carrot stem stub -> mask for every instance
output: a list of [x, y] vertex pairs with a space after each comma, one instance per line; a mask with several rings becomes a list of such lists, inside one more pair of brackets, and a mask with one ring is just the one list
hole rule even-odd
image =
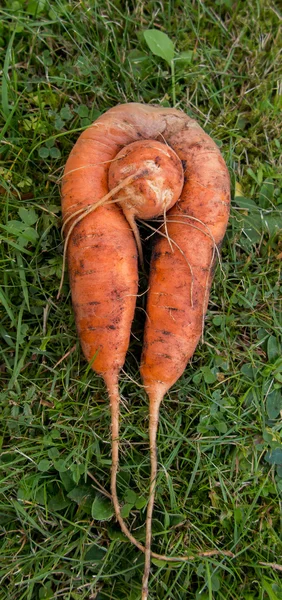
[[[157, 471], [157, 451], [156, 440], [160, 405], [165, 394], [182, 374], [201, 337], [216, 256], [228, 223], [230, 200], [230, 182], [227, 167], [216, 144], [194, 120], [178, 110], [132, 103], [113, 107], [81, 134], [67, 160], [62, 183], [62, 209], [67, 238], [66, 248], [73, 306], [82, 350], [94, 371], [102, 376], [106, 384], [110, 400], [112, 428], [112, 465], [111, 488], [116, 517], [124, 533], [146, 555], [142, 589], [142, 600], [147, 600], [151, 556], [172, 560], [186, 560], [192, 557], [164, 557], [151, 551], [152, 521]], [[143, 350], [140, 369], [143, 382], [149, 398], [149, 426], [151, 469], [150, 492], [147, 510], [145, 547], [134, 538], [122, 518], [116, 491], [116, 478], [119, 461], [119, 402], [118, 377], [125, 360], [138, 290], [137, 245], [142, 258], [142, 248], [135, 219], [158, 217], [164, 218], [155, 239], [150, 268]]]

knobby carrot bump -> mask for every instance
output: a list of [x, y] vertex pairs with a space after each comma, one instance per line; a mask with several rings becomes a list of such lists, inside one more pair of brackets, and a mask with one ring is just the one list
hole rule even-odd
[[[188, 560], [192, 557], [167, 557], [151, 552], [151, 529], [157, 471], [157, 449], [156, 440], [160, 406], [165, 394], [182, 374], [201, 337], [215, 260], [227, 226], [230, 202], [230, 182], [227, 167], [216, 144], [193, 119], [178, 110], [132, 103], [113, 107], [103, 115], [79, 137], [66, 163], [62, 186], [62, 208], [67, 242], [66, 249], [73, 305], [78, 333], [83, 353], [96, 373], [103, 377], [110, 398], [112, 447], [111, 492], [116, 515], [124, 534], [146, 555], [141, 599], [147, 599], [151, 556], [174, 561]], [[128, 347], [138, 288], [138, 251], [142, 262], [142, 247], [135, 219], [149, 219], [162, 217], [152, 253], [141, 369], [142, 380], [149, 398], [149, 426], [151, 469], [150, 493], [147, 511], [145, 547], [133, 537], [121, 516], [116, 489], [116, 480], [119, 458], [119, 399], [118, 380]]]

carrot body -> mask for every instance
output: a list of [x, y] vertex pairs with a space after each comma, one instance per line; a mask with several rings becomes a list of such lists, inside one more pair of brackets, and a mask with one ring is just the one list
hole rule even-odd
[[[67, 162], [63, 179], [62, 202], [64, 219], [74, 216], [77, 210], [100, 201], [108, 192], [109, 165], [113, 164], [120, 150], [130, 144], [139, 140], [164, 141], [176, 154], [183, 164], [184, 184], [180, 199], [167, 213], [167, 220], [154, 246], [151, 263], [144, 342], [141, 366], [141, 375], [150, 401], [150, 426], [151, 481], [146, 526], [146, 547], [142, 599], [146, 600], [151, 554], [151, 526], [157, 468], [156, 439], [160, 404], [165, 394], [181, 375], [194, 352], [202, 332], [216, 254], [225, 232], [229, 216], [230, 186], [228, 171], [217, 146], [195, 121], [177, 110], [147, 106], [133, 103], [112, 108], [82, 134], [73, 149]], [[103, 376], [109, 392], [112, 418], [112, 471], [111, 488], [116, 514], [123, 531], [140, 549], [145, 550], [131, 535], [121, 517], [116, 492], [116, 475], [118, 467], [118, 427], [119, 411], [118, 374], [124, 362], [127, 349], [137, 290], [137, 254], [133, 235], [134, 223], [116, 204], [99, 207], [77, 224], [71, 234], [68, 246], [68, 259], [72, 297], [78, 331], [83, 351], [94, 370]], [[134, 218], [138, 216], [138, 210], [134, 211]], [[114, 176], [111, 186], [117, 183]]]
[[[117, 375], [124, 362], [125, 356], [129, 341], [131, 323], [133, 318], [137, 289], [137, 253], [131, 229], [120, 208], [115, 205], [101, 207], [81, 221], [75, 228], [68, 245], [68, 261], [72, 300], [80, 342], [86, 359], [91, 362], [94, 370], [103, 376]], [[62, 187], [62, 210], [64, 221], [81, 208], [96, 202], [108, 193], [108, 173], [110, 165], [121, 148], [139, 139], [154, 139], [165, 130], [165, 120], [159, 130], [159, 109], [134, 104], [115, 107], [102, 116], [80, 136], [69, 156], [65, 168]], [[161, 109], [166, 115], [167, 109]]]
[[150, 565], [151, 525], [157, 473], [157, 451], [156, 438], [160, 404], [165, 394], [182, 374], [198, 343], [203, 330], [203, 322], [207, 307], [217, 249], [223, 239], [228, 221], [230, 200], [230, 184], [228, 171], [224, 161], [216, 145], [211, 138], [192, 122], [188, 122], [186, 128], [176, 135], [167, 140], [181, 159], [185, 167], [185, 182], [179, 202], [168, 211], [167, 232], [170, 240], [174, 242], [173, 247], [166, 237], [160, 237], [156, 242], [152, 253], [147, 304], [143, 352], [141, 363], [141, 374], [150, 402], [150, 434], [151, 476], [150, 497], [147, 515], [147, 551], [145, 573], [143, 584], [143, 599], [147, 598], [147, 584]]
[[[137, 261], [137, 252], [132, 233], [128, 224], [121, 211], [116, 205], [101, 207], [81, 221], [76, 227], [70, 239], [68, 250], [68, 263], [72, 300], [78, 333], [83, 352], [87, 360], [92, 363], [93, 369], [104, 377], [117, 376], [123, 364], [129, 341], [131, 323], [133, 319], [138, 282]], [[119, 143], [106, 146], [99, 143], [99, 137], [96, 128], [89, 129], [78, 140], [66, 164], [62, 190], [62, 198], [63, 218], [68, 217], [78, 209], [98, 200], [108, 192], [107, 176], [108, 163], [102, 164], [114, 157]]]
[[148, 317], [145, 327], [145, 336], [141, 372], [147, 392], [162, 384], [164, 393], [174, 384], [183, 372], [197, 345], [203, 329], [203, 316], [206, 311], [217, 248], [222, 241], [228, 221], [230, 200], [230, 184], [228, 171], [221, 155], [215, 143], [200, 127], [188, 121], [188, 126], [176, 136], [169, 137], [168, 141], [181, 159], [185, 167], [185, 182], [180, 200], [168, 213], [167, 231], [174, 244], [172, 248], [165, 236], [157, 239], [152, 253], [147, 308]]

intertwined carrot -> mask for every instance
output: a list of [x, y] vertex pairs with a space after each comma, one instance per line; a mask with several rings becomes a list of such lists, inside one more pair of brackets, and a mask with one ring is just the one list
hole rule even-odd
[[[230, 201], [230, 182], [227, 168], [216, 144], [194, 120], [177, 110], [131, 103], [110, 109], [82, 134], [76, 143], [66, 164], [62, 188], [62, 204], [66, 235], [66, 244], [72, 299], [80, 341], [85, 356], [94, 370], [103, 377], [109, 393], [112, 425], [112, 465], [111, 488], [116, 515], [124, 532], [145, 554], [142, 600], [147, 599], [150, 562], [151, 550], [151, 527], [157, 472], [157, 452], [156, 439], [160, 405], [165, 394], [181, 375], [194, 352], [202, 333], [215, 261], [227, 226]], [[144, 385], [149, 398], [151, 475], [150, 494], [147, 512], [145, 549], [131, 534], [121, 516], [116, 490], [116, 478], [118, 466], [119, 406], [118, 378], [127, 351], [138, 286], [137, 246], [142, 259], [142, 250], [135, 219], [150, 219], [161, 216], [162, 221], [152, 254], [141, 372]]]

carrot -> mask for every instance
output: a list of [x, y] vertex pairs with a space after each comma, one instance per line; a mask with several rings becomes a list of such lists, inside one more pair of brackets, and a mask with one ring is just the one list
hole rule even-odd
[[[143, 353], [141, 364], [142, 379], [149, 397], [150, 415], [150, 440], [151, 474], [150, 497], [147, 512], [147, 522], [145, 566], [143, 582], [143, 598], [147, 598], [147, 587], [150, 565], [151, 525], [157, 474], [157, 453], [156, 438], [159, 415], [159, 408], [165, 394], [182, 374], [198, 343], [203, 330], [203, 322], [207, 307], [216, 254], [224, 236], [228, 220], [230, 200], [230, 184], [228, 171], [223, 159], [215, 143], [203, 130], [192, 121], [188, 121], [186, 128], [176, 134], [166, 138], [183, 162], [185, 169], [185, 184], [179, 201], [167, 214], [167, 231], [168, 239], [161, 237], [157, 240], [152, 254], [146, 312], [148, 316], [145, 325]], [[173, 240], [173, 247], [168, 240]]]
[[166, 213], [175, 203], [179, 199], [183, 185], [183, 170], [181, 161], [172, 149], [160, 142], [149, 140], [144, 140], [129, 144], [118, 153], [115, 160], [111, 164], [109, 170], [109, 190], [116, 188], [127, 176], [136, 174], [137, 178], [130, 184], [119, 190], [115, 197], [118, 201], [129, 224], [134, 234], [142, 264], [143, 261], [142, 247], [138, 229], [135, 222], [135, 218], [148, 220]]
[[[112, 458], [111, 491], [117, 518], [123, 531], [140, 550], [145, 551], [145, 565], [141, 599], [147, 599], [151, 555], [160, 556], [151, 552], [151, 527], [157, 471], [157, 452], [156, 439], [160, 405], [166, 393], [182, 374], [197, 345], [202, 332], [215, 259], [227, 225], [229, 210], [229, 177], [227, 169], [217, 146], [195, 121], [179, 111], [132, 103], [111, 108], [80, 136], [67, 161], [63, 178], [62, 201], [71, 289], [77, 328], [84, 354], [94, 370], [103, 377], [110, 397], [112, 440]], [[163, 224], [152, 254], [141, 375], [149, 398], [150, 418], [149, 427], [151, 466], [150, 495], [147, 511], [145, 549], [132, 535], [122, 519], [116, 491], [116, 478], [118, 467], [119, 405], [118, 378], [127, 350], [137, 291], [137, 264], [136, 243], [142, 258], [141, 245], [135, 219], [156, 217], [161, 215]]]

